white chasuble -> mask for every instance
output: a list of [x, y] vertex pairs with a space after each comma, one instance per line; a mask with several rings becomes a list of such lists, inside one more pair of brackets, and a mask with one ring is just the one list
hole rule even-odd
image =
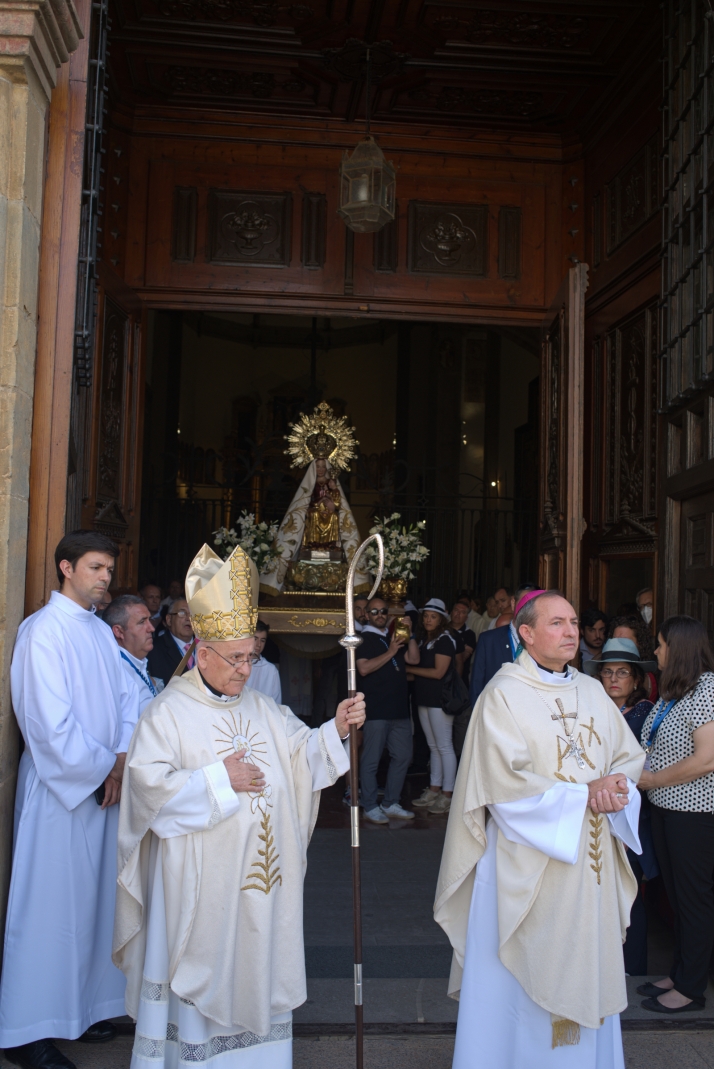
[[[567, 680], [545, 681], [525, 651], [514, 665], [504, 665], [480, 696], [469, 726], [451, 808], [434, 912], [455, 949], [448, 992], [461, 1000], [454, 1069], [475, 1069], [483, 1055], [490, 1069], [506, 1069], [522, 1060], [535, 1069], [553, 1066], [583, 1069], [622, 1069], [619, 1023], [612, 1018], [627, 1006], [622, 947], [636, 886], [623, 844], [638, 850], [637, 823], [640, 802], [635, 788], [644, 760], [643, 752], [599, 682], [573, 670]], [[587, 806], [587, 782], [614, 771], [629, 778], [630, 805], [614, 817], [593, 814]]]
[[13, 706], [25, 744], [18, 775], [12, 872], [5, 936], [0, 1006], [0, 1048], [13, 1047], [43, 1038], [77, 1038], [91, 1023], [123, 1013], [125, 978], [112, 964], [111, 954], [116, 882], [117, 805], [101, 810], [94, 795], [114, 765], [117, 753], [126, 751], [138, 716], [138, 694], [124, 673], [113, 633], [99, 618], [59, 592], [52, 593], [49, 603], [22, 623], [14, 649], [11, 676]]
[[[317, 813], [320, 791], [348, 769], [348, 757], [331, 721], [314, 732], [284, 707], [246, 686], [239, 697], [223, 701], [207, 694], [196, 668], [172, 681], [143, 714], [127, 759], [119, 834], [119, 870], [114, 961], [127, 975], [126, 1011], [137, 1020], [134, 1066], [188, 1064], [220, 1057], [246, 1069], [290, 1069], [292, 1010], [306, 999], [302, 905], [307, 846]], [[266, 786], [259, 794], [233, 792], [222, 760], [240, 749], [265, 773]]]

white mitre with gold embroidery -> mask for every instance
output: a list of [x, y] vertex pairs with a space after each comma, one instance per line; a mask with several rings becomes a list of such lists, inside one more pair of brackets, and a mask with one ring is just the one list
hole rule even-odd
[[186, 598], [191, 616], [194, 634], [200, 639], [215, 641], [225, 641], [253, 637], [257, 623], [259, 580], [256, 566], [241, 547], [237, 546], [225, 562], [205, 543], [192, 562], [186, 575], [185, 586]]

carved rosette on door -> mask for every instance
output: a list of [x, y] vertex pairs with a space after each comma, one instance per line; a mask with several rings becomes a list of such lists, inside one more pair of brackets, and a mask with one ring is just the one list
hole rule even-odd
[[209, 197], [209, 239], [210, 261], [221, 263], [247, 263], [290, 266], [290, 242], [291, 196], [288, 192], [267, 194], [221, 190], [211, 190]]
[[455, 206], [436, 205], [413, 201], [409, 205], [409, 266], [411, 271], [439, 274], [454, 274], [484, 278], [488, 273], [488, 206]]

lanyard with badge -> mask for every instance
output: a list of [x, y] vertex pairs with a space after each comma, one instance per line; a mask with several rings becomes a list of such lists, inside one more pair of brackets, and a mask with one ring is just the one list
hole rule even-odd
[[133, 669], [150, 691], [153, 696], [156, 697], [158, 692], [152, 681], [150, 676], [146, 676], [140, 671], [138, 667], [131, 662], [121, 649], [120, 654], [122, 658]]
[[648, 740], [645, 746], [646, 755], [644, 769], [650, 771], [650, 758], [655, 744], [657, 733], [661, 724], [676, 703], [676, 700], [671, 700], [665, 705], [664, 700], [660, 698], [657, 711], [650, 729]]

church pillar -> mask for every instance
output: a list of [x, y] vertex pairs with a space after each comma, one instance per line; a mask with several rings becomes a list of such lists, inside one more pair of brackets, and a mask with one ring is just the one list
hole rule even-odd
[[82, 32], [72, 0], [0, 0], [0, 428], [0, 659], [0, 921], [4, 924], [4, 906], [9, 878], [14, 794], [17, 759], [17, 731], [10, 704], [9, 667], [17, 628], [23, 617], [34, 380], [38, 319], [38, 283], [48, 108], [59, 70], [77, 47]]

